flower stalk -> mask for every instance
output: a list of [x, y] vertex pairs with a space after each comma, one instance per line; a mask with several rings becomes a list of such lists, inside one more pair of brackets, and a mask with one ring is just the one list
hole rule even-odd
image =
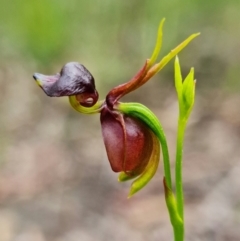
[[182, 163], [183, 149], [184, 135], [186, 126], [186, 122], [183, 120], [179, 120], [178, 123], [177, 139], [176, 156], [175, 174], [176, 186], [176, 194], [177, 206], [178, 212], [183, 221], [184, 219], [184, 198], [183, 191], [182, 172]]
[[181, 73], [180, 64], [177, 56], [174, 63], [175, 73], [175, 86], [177, 94], [179, 106], [179, 111], [178, 124], [176, 146], [176, 154], [175, 171], [176, 193], [177, 212], [182, 220], [182, 224], [174, 228], [175, 240], [180, 241], [184, 241], [184, 194], [183, 190], [182, 169], [183, 146], [184, 144], [184, 136], [187, 123], [194, 104], [195, 92], [195, 85], [196, 81], [194, 79], [194, 69], [192, 68], [187, 76], [183, 82]]

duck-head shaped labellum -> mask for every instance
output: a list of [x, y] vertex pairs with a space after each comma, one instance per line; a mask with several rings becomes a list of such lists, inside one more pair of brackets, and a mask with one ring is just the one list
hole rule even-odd
[[61, 72], [54, 75], [49, 76], [37, 73], [33, 74], [34, 79], [36, 80], [38, 84], [48, 96], [52, 97], [71, 96], [76, 96], [77, 100], [82, 106], [89, 107], [93, 106], [97, 102], [98, 98], [98, 93], [95, 88], [95, 84], [94, 79], [90, 72], [82, 65], [76, 62], [70, 62], [63, 66]]

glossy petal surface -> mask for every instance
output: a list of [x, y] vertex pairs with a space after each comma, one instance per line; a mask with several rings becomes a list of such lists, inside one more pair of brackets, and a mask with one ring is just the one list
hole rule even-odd
[[160, 144], [158, 139], [154, 133], [152, 131], [151, 133], [153, 144], [152, 152], [147, 165], [139, 177], [132, 183], [131, 188], [129, 195], [129, 197], [130, 197], [143, 188], [152, 178], [155, 174], [157, 170], [160, 158]]
[[101, 121], [102, 131], [104, 142], [106, 148], [108, 159], [109, 159], [112, 170], [116, 172], [119, 172], [123, 170], [123, 166], [125, 151], [125, 143], [124, 130], [120, 122], [116, 120], [116, 118], [113, 114], [106, 110], [103, 110], [101, 114]]
[[148, 129], [143, 125], [141, 121], [136, 118], [124, 115], [117, 113], [113, 113], [106, 109], [102, 111], [101, 116], [102, 131], [105, 145], [108, 157], [113, 171], [118, 172], [123, 171], [132, 175], [137, 173], [141, 173], [146, 166], [148, 162], [151, 155], [152, 149], [152, 140], [151, 135]]

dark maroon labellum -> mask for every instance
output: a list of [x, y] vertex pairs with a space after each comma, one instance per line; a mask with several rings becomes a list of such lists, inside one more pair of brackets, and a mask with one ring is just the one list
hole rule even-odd
[[82, 106], [89, 107], [93, 106], [98, 100], [98, 94], [95, 87], [95, 82], [93, 77], [89, 71], [82, 65], [76, 62], [71, 62], [64, 65], [60, 73], [55, 75], [49, 76], [44, 75], [36, 73], [33, 76], [40, 86], [48, 96], [52, 97], [69, 96], [76, 95], [78, 100]]
[[147, 164], [151, 155], [153, 146], [152, 139], [151, 135], [147, 127], [139, 120], [133, 117], [130, 117], [123, 114], [114, 112], [110, 110], [107, 107], [102, 110], [101, 115], [102, 132], [107, 153], [111, 165], [112, 171], [119, 172], [123, 171], [132, 175], [140, 173], [143, 171]]

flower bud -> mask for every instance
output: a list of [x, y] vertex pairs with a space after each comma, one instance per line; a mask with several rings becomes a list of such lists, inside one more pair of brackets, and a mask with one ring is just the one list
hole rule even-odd
[[192, 108], [194, 104], [195, 94], [195, 88], [196, 80], [194, 80], [194, 69], [192, 68], [187, 76], [183, 82], [182, 77], [181, 70], [179, 61], [178, 57], [176, 57], [174, 66], [175, 70], [175, 87], [177, 92], [179, 104], [180, 114], [180, 119], [185, 120], [187, 120], [191, 112]]

